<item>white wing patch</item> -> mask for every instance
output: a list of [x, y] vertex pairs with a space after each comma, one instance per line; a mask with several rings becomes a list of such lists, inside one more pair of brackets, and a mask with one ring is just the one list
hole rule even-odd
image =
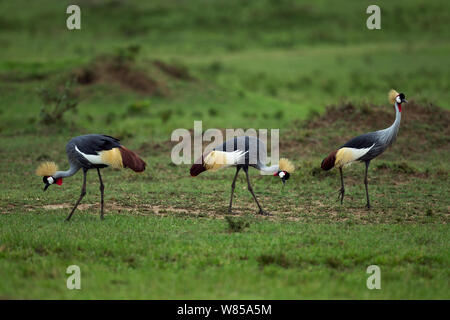
[[208, 170], [215, 171], [219, 169], [228, 167], [233, 165], [242, 164], [244, 163], [244, 155], [249, 151], [244, 152], [240, 150], [238, 150], [231, 152], [227, 152], [215, 150], [208, 154], [208, 155], [204, 160], [205, 166]]
[[358, 159], [365, 155], [366, 154], [372, 149], [375, 144], [373, 144], [373, 145], [367, 148], [358, 149], [352, 148], [350, 148], [354, 154], [356, 159]]
[[245, 154], [249, 153], [247, 152], [249, 151], [244, 152], [240, 150], [235, 150], [237, 151], [230, 152], [226, 152], [226, 155], [227, 159], [226, 163], [229, 164], [233, 165], [242, 164], [245, 162], [244, 159]]
[[82, 152], [78, 149], [76, 145], [75, 146], [75, 150], [90, 162], [90, 163], [95, 164], [104, 164], [101, 159], [101, 154], [95, 155], [86, 154]]
[[346, 147], [339, 149], [336, 155], [335, 166], [337, 167], [341, 167], [350, 165], [352, 162], [356, 161], [360, 158], [366, 154], [372, 149], [375, 144], [374, 143], [371, 147], [359, 149]]

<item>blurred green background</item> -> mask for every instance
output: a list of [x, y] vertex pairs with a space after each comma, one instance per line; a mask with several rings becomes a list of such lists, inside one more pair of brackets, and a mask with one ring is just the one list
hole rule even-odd
[[[269, 1], [204, 0], [186, 1], [78, 1], [81, 11], [81, 30], [68, 31], [66, 27], [66, 8], [70, 1], [0, 1], [0, 65], [2, 121], [0, 125], [3, 132], [34, 130], [29, 124], [39, 120], [39, 112], [43, 104], [36, 89], [56, 86], [86, 69], [93, 81], [77, 88], [79, 114], [64, 116], [85, 129], [126, 135], [139, 133], [156, 138], [167, 137], [175, 127], [191, 128], [195, 119], [203, 119], [204, 127], [235, 128], [284, 127], [295, 119], [304, 118], [310, 111], [322, 111], [327, 105], [350, 101], [357, 103], [386, 104], [386, 93], [392, 86], [418, 102], [430, 102], [447, 107], [449, 98], [450, 8], [448, 1], [378, 1], [381, 11], [381, 30], [367, 30], [366, 25], [368, 1]], [[124, 79], [123, 74], [105, 74], [111, 63], [104, 59], [104, 55], [128, 61], [133, 73]], [[148, 112], [149, 117], [129, 113], [130, 117], [123, 118], [133, 103], [143, 106], [138, 112]], [[182, 72], [176, 76], [154, 64], [157, 60]], [[100, 65], [93, 66], [93, 61], [100, 58]]]

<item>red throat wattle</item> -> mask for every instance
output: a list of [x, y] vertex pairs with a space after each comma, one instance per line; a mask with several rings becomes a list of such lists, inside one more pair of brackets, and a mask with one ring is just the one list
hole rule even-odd
[[[400, 103], [396, 102], [395, 104], [397, 105], [399, 112], [401, 112], [402, 111], [401, 102]], [[397, 96], [398, 97], [401, 95]]]
[[57, 185], [62, 185], [63, 182], [62, 178], [57, 178], [55, 182]]

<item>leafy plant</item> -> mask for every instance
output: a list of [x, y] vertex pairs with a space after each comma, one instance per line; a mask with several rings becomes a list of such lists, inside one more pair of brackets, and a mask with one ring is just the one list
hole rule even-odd
[[257, 261], [260, 267], [263, 267], [269, 265], [277, 265], [286, 268], [292, 267], [295, 263], [291, 260], [283, 253], [277, 253], [275, 254], [263, 254], [257, 257]]
[[136, 101], [128, 106], [127, 111], [127, 113], [132, 114], [142, 114], [149, 110], [150, 104], [150, 100], [143, 100], [139, 101]]
[[139, 45], [131, 45], [126, 47], [120, 48], [117, 49], [115, 54], [113, 58], [117, 66], [119, 67], [131, 62], [135, 61], [141, 49]]
[[246, 220], [242, 218], [233, 218], [229, 216], [226, 216], [225, 219], [227, 221], [228, 225], [228, 230], [231, 232], [241, 232], [250, 227], [250, 223]]
[[38, 93], [44, 103], [44, 105], [41, 109], [39, 117], [39, 123], [49, 126], [50, 125], [60, 125], [65, 124], [64, 116], [67, 112], [72, 111], [76, 111], [76, 108], [79, 102], [78, 98], [73, 88], [73, 80], [66, 82], [63, 88], [43, 88], [38, 90]]
[[209, 108], [208, 110], [208, 114], [212, 117], [216, 117], [218, 114], [218, 110], [214, 108]]
[[172, 115], [172, 110], [164, 110], [160, 112], [160, 117], [163, 123], [165, 123], [169, 121]]

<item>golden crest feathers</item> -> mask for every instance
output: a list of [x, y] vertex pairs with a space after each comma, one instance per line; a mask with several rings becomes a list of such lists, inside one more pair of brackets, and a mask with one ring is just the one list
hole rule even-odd
[[44, 162], [39, 165], [35, 172], [37, 176], [53, 176], [58, 170], [58, 169], [57, 165], [53, 162]]
[[295, 171], [295, 167], [294, 166], [289, 160], [285, 158], [281, 158], [279, 161], [279, 166], [280, 170], [285, 171], [289, 173], [291, 173]]
[[395, 90], [393, 89], [392, 88], [389, 92], [388, 96], [389, 100], [390, 103], [392, 104], [396, 103], [395, 102], [396, 97], [400, 94]]

